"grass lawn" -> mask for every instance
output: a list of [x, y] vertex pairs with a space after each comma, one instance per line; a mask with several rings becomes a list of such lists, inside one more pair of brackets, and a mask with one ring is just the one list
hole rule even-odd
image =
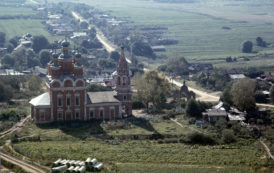
[[9, 16], [24, 15], [33, 15], [37, 13], [30, 8], [20, 7], [0, 7], [0, 16]]
[[7, 40], [16, 36], [21, 36], [27, 33], [29, 33], [33, 35], [43, 35], [48, 38], [50, 42], [51, 42], [59, 38], [58, 36], [54, 36], [49, 33], [44, 27], [45, 26], [41, 23], [42, 21], [43, 20], [29, 19], [15, 19], [13, 20], [0, 20], [0, 27], [2, 32], [6, 33]]

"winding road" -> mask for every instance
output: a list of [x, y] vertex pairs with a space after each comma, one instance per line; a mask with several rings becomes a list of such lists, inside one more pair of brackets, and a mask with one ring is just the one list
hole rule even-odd
[[5, 131], [0, 133], [0, 139], [13, 132], [21, 128], [21, 126], [22, 128], [24, 124], [30, 117], [30, 115], [28, 116], [20, 121], [21, 122], [18, 122], [11, 128]]

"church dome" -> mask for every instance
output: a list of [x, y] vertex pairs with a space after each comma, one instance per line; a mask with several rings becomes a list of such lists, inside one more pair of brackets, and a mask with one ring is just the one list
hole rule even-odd
[[61, 45], [64, 47], [69, 47], [70, 44], [71, 43], [66, 40], [65, 40], [63, 41], [62, 41]]
[[76, 58], [81, 58], [81, 54], [79, 53], [77, 53], [75, 54]]
[[53, 52], [52, 55], [53, 58], [57, 59], [59, 55], [55, 52]]

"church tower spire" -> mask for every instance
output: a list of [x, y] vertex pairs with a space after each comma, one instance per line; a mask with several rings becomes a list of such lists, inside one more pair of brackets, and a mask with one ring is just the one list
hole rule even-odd
[[116, 86], [117, 96], [118, 100], [120, 100], [122, 104], [123, 111], [123, 115], [127, 115], [128, 116], [132, 114], [132, 96], [130, 78], [128, 65], [124, 52], [124, 47], [121, 47], [121, 53], [117, 68], [117, 75], [115, 80]]

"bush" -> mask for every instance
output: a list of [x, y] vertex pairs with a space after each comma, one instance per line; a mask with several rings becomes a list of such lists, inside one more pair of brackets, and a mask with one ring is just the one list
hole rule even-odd
[[193, 132], [193, 133], [188, 134], [186, 138], [186, 142], [192, 144], [210, 145], [215, 144], [216, 142], [211, 136], [201, 133], [197, 132]]
[[234, 134], [233, 130], [228, 130], [226, 129], [222, 131], [222, 139], [224, 143], [231, 143], [236, 141], [236, 138]]

